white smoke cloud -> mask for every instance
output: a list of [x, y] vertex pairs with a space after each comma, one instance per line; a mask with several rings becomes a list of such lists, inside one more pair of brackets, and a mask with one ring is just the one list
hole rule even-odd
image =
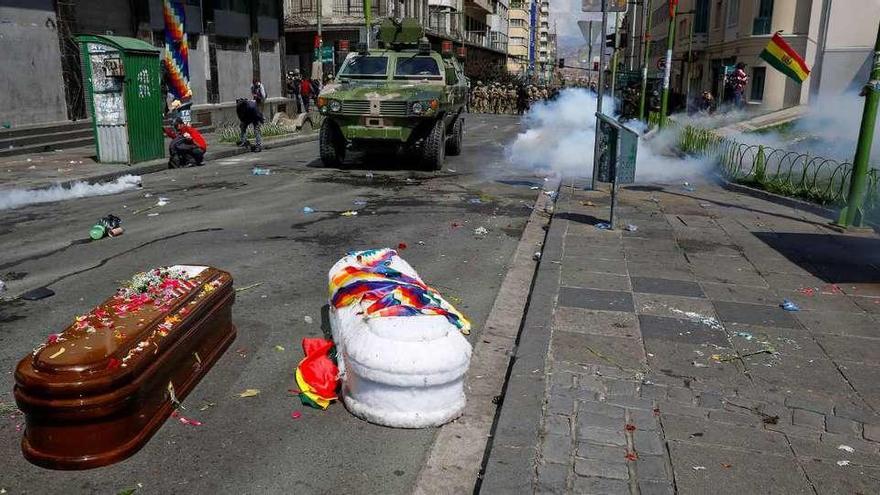
[[71, 199], [95, 196], [109, 195], [137, 188], [141, 183], [141, 176], [125, 175], [111, 182], [95, 184], [91, 184], [80, 181], [74, 183], [69, 187], [64, 187], [57, 185], [47, 189], [20, 189], [0, 190], [0, 210], [17, 208], [28, 205], [60, 201]]
[[[508, 160], [515, 164], [536, 169], [549, 169], [571, 176], [592, 177], [597, 99], [589, 90], [573, 88], [564, 90], [555, 100], [535, 104], [525, 116], [524, 123], [526, 130], [518, 135], [508, 150]], [[671, 151], [676, 138], [674, 131], [653, 134], [650, 139], [640, 139], [636, 169], [636, 180], [642, 182], [691, 180], [710, 171], [711, 163], [707, 160], [675, 157]], [[627, 126], [641, 133], [645, 128], [640, 122], [630, 122]], [[612, 108], [612, 101], [605, 97], [602, 110]]]

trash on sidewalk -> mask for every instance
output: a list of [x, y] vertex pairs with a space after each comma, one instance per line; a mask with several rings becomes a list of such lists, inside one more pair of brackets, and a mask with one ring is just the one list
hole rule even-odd
[[479, 198], [471, 198], [467, 201], [471, 204], [482, 204], [482, 200]]
[[604, 222], [600, 222], [596, 224], [595, 223], [594, 227], [601, 230], [609, 230], [612, 228], [610, 223]]
[[30, 301], [34, 301], [44, 299], [55, 295], [54, 291], [46, 287], [40, 287], [26, 292], [20, 296], [21, 299]]
[[842, 466], [847, 466], [851, 463], [850, 462], [849, 460], [840, 460], [836, 462], [838, 466], [844, 467]]
[[703, 208], [710, 208], [712, 205], [710, 203], [702, 202], [698, 204], [700, 205], [699, 206]]
[[845, 451], [849, 453], [854, 453], [855, 449], [853, 447], [846, 445], [842, 444], [837, 447], [839, 451], [840, 450]]
[[259, 395], [261, 391], [258, 389], [246, 389], [237, 395], [241, 398], [246, 398], [255, 397]]
[[697, 189], [696, 188], [688, 182], [684, 182], [682, 185], [682, 189], [687, 192], [693, 192]]
[[538, 186], [534, 186], [530, 187], [530, 190], [538, 190], [541, 188]]
[[263, 282], [259, 282], [250, 285], [238, 288], [235, 289], [235, 292], [241, 292], [255, 288], [263, 284], [261, 283]]
[[704, 466], [693, 466], [692, 469], [696, 471], [705, 470], [706, 470], [706, 467]]
[[169, 199], [165, 197], [160, 197], [157, 202], [156, 205], [156, 206], [160, 206], [159, 207], [167, 205], [169, 203]]
[[150, 217], [154, 217], [159, 216], [159, 213], [155, 212], [153, 213], [148, 213], [147, 216]]
[[271, 175], [271, 170], [267, 168], [258, 167], [254, 166], [252, 170], [252, 175], [257, 176], [266, 176]]
[[203, 424], [202, 422], [197, 420], [185, 417], [181, 415], [176, 410], [170, 415], [181, 423], [185, 425], [194, 426], [202, 426]]
[[366, 179], [371, 180], [374, 178], [374, 174], [370, 171], [368, 171], [367, 173], [366, 171], [365, 177]]
[[625, 228], [625, 230], [632, 232], [634, 232], [638, 230], [638, 228], [636, 225], [632, 224], [627, 224]]
[[353, 204], [356, 206], [365, 206], [367, 205], [367, 201], [363, 199], [358, 198], [353, 201]]
[[307, 324], [311, 324], [313, 323], [313, 319], [311, 316], [307, 315], [305, 315], [304, 318], [304, 322]]
[[544, 191], [544, 194], [548, 196], [551, 200], [554, 200], [555, 199], [557, 195], [557, 191]]
[[280, 345], [276, 345], [275, 344], [274, 349], [279, 352], [284, 352], [285, 350], [286, 349], [282, 346]]
[[483, 236], [487, 235], [489, 231], [485, 227], [481, 226], [474, 230], [474, 234], [478, 236]]
[[296, 410], [291, 413], [291, 418], [294, 419], [300, 419], [302, 415], [302, 414], [300, 411]]
[[581, 204], [583, 204], [583, 206], [593, 207], [596, 206], [594, 202], [590, 201], [585, 201]]
[[312, 207], [306, 206], [302, 208], [302, 210], [304, 214], [310, 214], [315, 212], [315, 211]]
[[112, 237], [122, 235], [123, 231], [121, 227], [122, 220], [119, 217], [109, 214], [99, 219], [97, 223], [91, 227], [89, 234], [91, 239], [98, 240], [108, 235]]
[[358, 212], [354, 210], [348, 210], [341, 213], [340, 212], [340, 216], [347, 217], [357, 216], [358, 214]]
[[541, 259], [542, 253], [539, 251], [538, 251], [533, 254], [533, 260], [537, 261]]
[[791, 312], [795, 312], [800, 310], [799, 306], [795, 303], [787, 299], [784, 299], [782, 304], [781, 305], [781, 306], [783, 310]]

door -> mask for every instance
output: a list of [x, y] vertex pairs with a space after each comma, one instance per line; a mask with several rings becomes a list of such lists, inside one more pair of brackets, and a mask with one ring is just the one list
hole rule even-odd
[[122, 65], [120, 52], [105, 44], [91, 42], [84, 45], [84, 57], [88, 62], [85, 66], [90, 84], [91, 102], [98, 161], [105, 163], [129, 163], [126, 118], [123, 89], [124, 81], [117, 71]]

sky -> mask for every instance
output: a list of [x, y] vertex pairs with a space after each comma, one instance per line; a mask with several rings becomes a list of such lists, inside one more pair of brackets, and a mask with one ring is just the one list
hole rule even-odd
[[[578, 20], [601, 20], [601, 14], [595, 13], [586, 13], [581, 11], [581, 0], [550, 0], [551, 23], [556, 22], [557, 32], [560, 37], [560, 44], [567, 45], [583, 46], [585, 43], [582, 35], [577, 25]], [[609, 16], [609, 25], [613, 25], [614, 14]]]

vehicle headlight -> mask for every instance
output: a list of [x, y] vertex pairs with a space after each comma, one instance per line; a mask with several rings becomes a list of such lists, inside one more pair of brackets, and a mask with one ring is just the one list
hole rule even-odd
[[339, 112], [341, 109], [341, 104], [339, 101], [333, 100], [329, 103], [329, 109], [333, 112]]
[[411, 110], [413, 114], [419, 115], [423, 113], [424, 111], [424, 107], [422, 103], [420, 102], [414, 102], [411, 107]]

